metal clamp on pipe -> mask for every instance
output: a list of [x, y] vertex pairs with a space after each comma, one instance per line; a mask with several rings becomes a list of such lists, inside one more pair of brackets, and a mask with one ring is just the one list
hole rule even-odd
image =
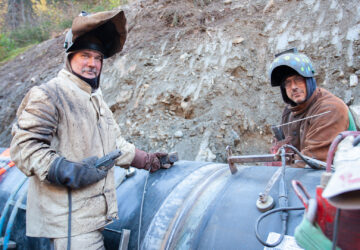
[[[279, 155], [277, 154], [269, 154], [255, 155], [251, 155], [233, 156], [232, 154], [231, 147], [227, 145], [226, 149], [227, 153], [227, 158], [231, 173], [234, 174], [237, 172], [237, 167], [236, 169], [235, 163], [247, 163], [266, 162], [275, 162], [279, 161]], [[293, 156], [295, 154], [291, 153], [285, 153], [285, 157], [286, 161], [290, 160]]]

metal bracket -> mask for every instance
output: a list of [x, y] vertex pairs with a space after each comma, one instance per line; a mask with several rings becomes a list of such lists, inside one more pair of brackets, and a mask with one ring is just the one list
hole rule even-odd
[[[227, 146], [226, 148], [227, 154], [227, 158], [231, 173], [234, 174], [238, 171], [237, 168], [234, 163], [247, 163], [266, 162], [274, 162], [279, 161], [280, 156], [277, 154], [272, 154], [252, 155], [232, 156], [231, 146]], [[287, 160], [293, 157], [293, 153], [287, 153], [285, 154], [286, 160]]]
[[128, 250], [128, 246], [130, 237], [130, 233], [131, 231], [127, 229], [122, 229], [121, 237], [119, 246], [118, 250]]
[[228, 146], [226, 148], [227, 153], [227, 157], [230, 170], [232, 174], [234, 174], [238, 171], [236, 166], [234, 164], [235, 161], [233, 161], [232, 153], [231, 148], [232, 147]]
[[104, 230], [111, 232], [116, 233], [121, 235], [120, 240], [119, 246], [118, 250], [128, 250], [128, 246], [130, 237], [130, 234], [131, 230], [125, 229], [123, 229], [120, 231], [113, 229], [108, 228], [104, 228]]

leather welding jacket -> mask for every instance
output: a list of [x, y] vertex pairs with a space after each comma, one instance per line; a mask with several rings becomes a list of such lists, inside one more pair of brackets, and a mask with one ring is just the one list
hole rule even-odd
[[321, 88], [317, 88], [309, 99], [305, 102], [296, 106], [287, 106], [284, 110], [282, 116], [282, 124], [313, 116], [329, 111], [329, 113], [290, 124], [282, 127], [285, 137], [289, 137], [291, 144], [299, 150], [305, 155], [322, 161], [326, 161], [328, 150], [332, 141], [339, 133], [348, 129], [349, 124], [348, 109], [346, 105], [343, 101], [326, 90]]
[[[135, 156], [135, 146], [123, 140], [118, 126], [113, 117], [112, 113], [103, 99], [102, 93], [99, 88], [93, 92], [89, 85], [66, 69], [62, 69], [55, 78], [44, 84], [32, 88], [25, 96], [17, 112], [17, 121], [12, 128], [11, 157], [15, 164], [25, 175], [29, 176], [26, 219], [26, 235], [36, 237], [60, 238], [67, 236], [68, 216], [68, 194], [66, 188], [49, 183], [46, 179], [49, 169], [55, 158], [62, 156], [71, 161], [79, 162], [83, 159], [92, 156], [101, 157], [116, 149], [120, 149], [123, 155], [114, 162], [118, 166], [128, 167]], [[93, 231], [102, 227], [117, 217], [117, 203], [114, 179], [114, 167], [108, 172], [107, 177], [94, 184], [77, 190], [72, 190], [72, 236]]]

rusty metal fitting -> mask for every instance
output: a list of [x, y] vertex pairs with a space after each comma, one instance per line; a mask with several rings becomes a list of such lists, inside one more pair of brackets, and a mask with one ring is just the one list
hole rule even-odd
[[264, 193], [260, 193], [259, 196], [259, 197], [256, 202], [256, 206], [260, 212], [265, 212], [273, 208], [275, 204], [274, 200], [273, 199], [270, 195], [265, 195]]

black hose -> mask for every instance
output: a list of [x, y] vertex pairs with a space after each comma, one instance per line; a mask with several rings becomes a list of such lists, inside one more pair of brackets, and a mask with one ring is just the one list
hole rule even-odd
[[357, 136], [353, 142], [353, 146], [355, 147], [356, 146], [360, 143], [360, 136]]
[[68, 201], [69, 207], [68, 224], [68, 239], [67, 250], [70, 250], [71, 248], [71, 221], [72, 205], [72, 199], [71, 190], [68, 186], [67, 190], [68, 188]]
[[[285, 178], [286, 159], [286, 155], [285, 148], [283, 147], [279, 149], [281, 150], [282, 168], [281, 177], [279, 181], [279, 202], [280, 208], [268, 211], [258, 218], [258, 219], [255, 225], [255, 233], [257, 238], [262, 245], [269, 247], [275, 247], [281, 243], [285, 235], [287, 230], [287, 226], [288, 210], [296, 210], [305, 209], [302, 207], [288, 207], [288, 200], [286, 187], [284, 178]], [[261, 239], [258, 233], [258, 227], [261, 220], [268, 215], [279, 211], [281, 211], [282, 233], [281, 231], [280, 238], [274, 243], [270, 244], [263, 241]]]
[[319, 164], [309, 159], [307, 159], [302, 155], [298, 149], [291, 145], [290, 145], [287, 144], [282, 147], [286, 147], [291, 149], [297, 154], [298, 154], [301, 159], [308, 165], [312, 168], [318, 170], [323, 170], [326, 168], [324, 167], [323, 167]]
[[258, 232], [258, 228], [261, 220], [267, 216], [273, 213], [281, 211], [299, 210], [303, 210], [306, 208], [302, 207], [281, 207], [283, 208], [279, 208], [268, 211], [261, 215], [257, 220], [255, 224], [255, 233], [256, 237], [262, 245], [269, 247], [275, 247], [280, 244], [283, 239], [287, 228], [286, 224], [286, 220], [283, 220], [282, 227], [282, 232], [280, 237], [276, 243], [270, 244], [265, 242], [261, 239], [259, 234]]
[[144, 184], [142, 198], [140, 208], [139, 220], [138, 235], [138, 243], [137, 241], [138, 246], [138, 250], [140, 250], [141, 232], [142, 222], [142, 218], [143, 208], [145, 197], [147, 185], [148, 180], [152, 167], [152, 165], [151, 165], [148, 171]]

